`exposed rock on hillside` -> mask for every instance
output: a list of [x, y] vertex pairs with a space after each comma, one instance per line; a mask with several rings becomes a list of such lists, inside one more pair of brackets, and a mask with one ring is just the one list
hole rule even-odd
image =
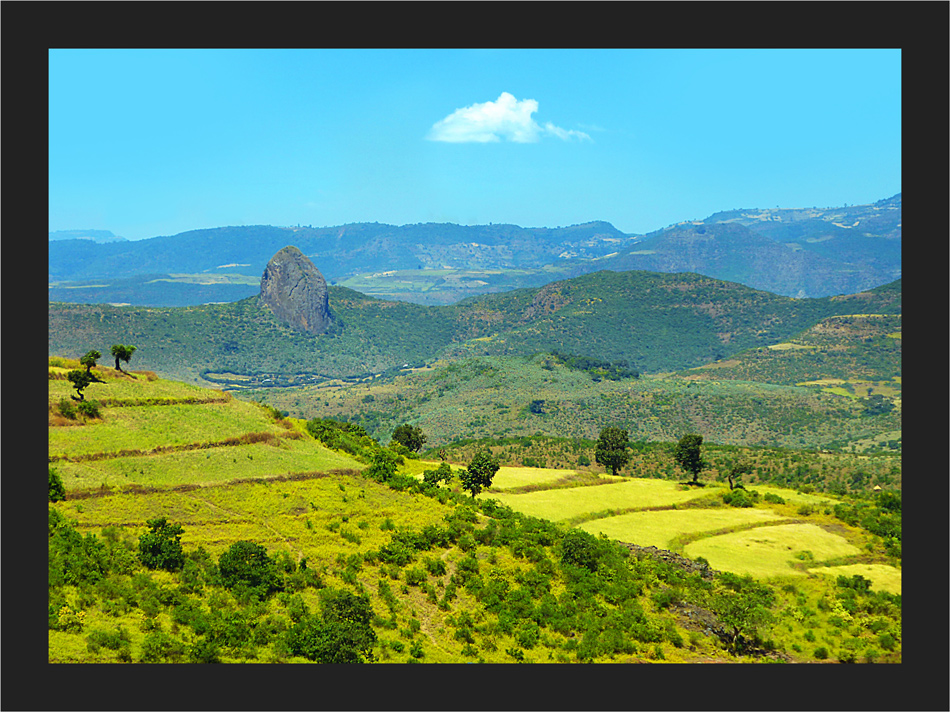
[[272, 257], [264, 271], [261, 281], [261, 300], [281, 322], [295, 329], [314, 334], [325, 333], [333, 320], [329, 307], [327, 284], [323, 276], [313, 263], [297, 247], [287, 246], [280, 250]]

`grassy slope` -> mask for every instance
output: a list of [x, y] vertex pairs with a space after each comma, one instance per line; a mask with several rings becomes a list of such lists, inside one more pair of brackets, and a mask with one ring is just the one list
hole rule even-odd
[[[899, 411], [862, 418], [863, 404], [858, 400], [823, 391], [818, 387], [787, 386], [729, 380], [711, 381], [684, 376], [646, 376], [633, 380], [594, 382], [589, 375], [552, 364], [544, 358], [480, 356], [374, 382], [343, 387], [313, 386], [289, 389], [250, 390], [239, 394], [241, 398], [260, 399], [299, 418], [334, 417], [356, 420], [378, 439], [387, 440], [394, 428], [405, 422], [420, 426], [427, 435], [430, 446], [443, 445], [457, 438], [514, 437], [542, 434], [552, 437], [595, 439], [606, 423], [628, 428], [632, 439], [671, 442], [690, 430], [702, 433], [709, 442], [734, 445], [805, 448], [826, 447], [901, 429]], [[544, 400], [543, 413], [532, 413], [529, 405], [536, 400]]]
[[[442, 522], [453, 506], [388, 488], [358, 475], [359, 464], [303, 436], [278, 439], [278, 444], [227, 445], [190, 451], [58, 462], [70, 497], [54, 506], [79, 524], [80, 531], [99, 533], [114, 526], [131, 542], [145, 529], [144, 520], [160, 515], [183, 524], [185, 549], [200, 546], [216, 557], [238, 538], [262, 542], [272, 554], [285, 552], [295, 559], [306, 557], [330, 585], [363, 584], [378, 612], [386, 612], [378, 584], [393, 574], [378, 564], [366, 564], [348, 573], [345, 563], [352, 554], [378, 547], [389, 539], [386, 526], [417, 529]], [[167, 401], [216, 400], [219, 394], [137, 374], [135, 381], [106, 369], [98, 369], [113, 397], [122, 390], [115, 404], [103, 408], [103, 421], [69, 426], [51, 425], [52, 438], [65, 431], [86, 432], [86, 439], [63, 442], [64, 455], [75, 458], [97, 452], [95, 444], [116, 413], [128, 418], [131, 443], [147, 447], [157, 442], [150, 421], [163, 419], [157, 412], [170, 408], [179, 409], [177, 443], [195, 443], [218, 432], [204, 421], [227, 422], [226, 432], [242, 428], [251, 433], [268, 426], [285, 433], [302, 432], [273, 422], [265, 410], [241, 402], [216, 403], [213, 417], [189, 417], [187, 409], [203, 412], [208, 404], [189, 402], [170, 405]], [[400, 584], [401, 571], [390, 583], [399, 603], [393, 617], [396, 628], [379, 630], [381, 641], [377, 653], [383, 661], [406, 662], [410, 643], [418, 643], [426, 662], [456, 662], [463, 660], [463, 642], [451, 633], [462, 610], [483, 621], [485, 614], [472, 596], [461, 588], [445, 609], [419, 587]], [[113, 630], [118, 625], [130, 632], [134, 660], [145, 639], [141, 614], [134, 607], [129, 613], [110, 613], [88, 601], [90, 593], [67, 586], [66, 601], [87, 615], [84, 630]], [[51, 661], [113, 661], [116, 653], [104, 648], [93, 654], [77, 634], [55, 630], [49, 632]], [[476, 550], [484, 574], [514, 580], [531, 569], [505, 549], [478, 546]], [[640, 503], [651, 506], [669, 504], [673, 483], [623, 480], [614, 484], [582, 488], [577, 494], [601, 494], [616, 487], [654, 493]], [[497, 483], [500, 488], [563, 486], [571, 482], [551, 471], [520, 469], [504, 473]], [[719, 646], [701, 634], [690, 636], [690, 647], [663, 646], [668, 660], [685, 662], [721, 657], [728, 659]], [[477, 655], [486, 661], [511, 662], [512, 635], [496, 630], [478, 635]], [[426, 577], [438, 597], [464, 551], [452, 545], [428, 553], [447, 562], [447, 575]], [[525, 652], [527, 659], [539, 661], [560, 659], [567, 639], [550, 631], [545, 645]], [[642, 603], [662, 621], [679, 626], [676, 616], [644, 599]], [[830, 590], [830, 579], [808, 580], [809, 595], [816, 597]], [[239, 655], [234, 662], [268, 661], [276, 652], [263, 649], [252, 657]], [[55, 411], [63, 382], [51, 377], [49, 398]], [[321, 457], [326, 468], [348, 464], [351, 469], [317, 475], [313, 472]], [[164, 631], [177, 631], [167, 609], [155, 618]], [[160, 396], [165, 405], [123, 406], [120, 401], [140, 402]], [[266, 608], [273, 617], [284, 615], [283, 604], [271, 599]], [[130, 485], [80, 491], [87, 485], [120, 483], [123, 476]], [[158, 584], [175, 585], [173, 574], [153, 574]], [[316, 607], [316, 592], [306, 588], [301, 594], [311, 608]], [[302, 476], [296, 480], [273, 476], [277, 472]], [[198, 462], [187, 463], [174, 458], [194, 455]], [[408, 470], [416, 472], [428, 465], [416, 461]], [[109, 438], [103, 452], [113, 449]], [[657, 489], [670, 490], [665, 498]], [[554, 594], [563, 590], [555, 583]]]
[[342, 287], [330, 287], [330, 307], [338, 318], [338, 325], [328, 336], [312, 337], [285, 328], [253, 297], [233, 303], [180, 308], [121, 307], [49, 303], [49, 352], [79, 357], [91, 347], [105, 351], [113, 343], [136, 344], [135, 365], [197, 384], [204, 369], [245, 374], [306, 374], [331, 377], [378, 373], [408, 363], [434, 359], [441, 354], [526, 354], [553, 349], [615, 361], [623, 358], [644, 372], [666, 371], [698, 366], [749, 348], [773, 344], [808, 327], [827, 316], [870, 309], [877, 313], [899, 313], [899, 287], [877, 289], [856, 300], [835, 298], [795, 300], [692, 274], [617, 273], [601, 272], [541, 287], [473, 298], [452, 306], [432, 307], [373, 299]]

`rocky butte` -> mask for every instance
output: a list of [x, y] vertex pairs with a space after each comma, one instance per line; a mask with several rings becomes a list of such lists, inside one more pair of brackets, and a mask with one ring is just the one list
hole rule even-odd
[[332, 323], [332, 315], [329, 308], [327, 282], [310, 259], [305, 256], [297, 247], [287, 246], [278, 251], [270, 260], [262, 275], [260, 299], [274, 314], [277, 319], [291, 328], [313, 334], [324, 334]]

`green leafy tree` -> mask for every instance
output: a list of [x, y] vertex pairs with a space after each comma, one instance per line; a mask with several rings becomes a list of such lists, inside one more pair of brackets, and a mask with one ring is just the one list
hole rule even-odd
[[129, 362], [136, 349], [135, 346], [116, 344], [111, 346], [111, 353], [115, 360], [115, 369], [121, 371], [120, 361]]
[[774, 602], [774, 594], [768, 586], [756, 582], [750, 575], [740, 576], [728, 573], [723, 573], [718, 576], [724, 587], [711, 596], [710, 603], [720, 622], [725, 625], [731, 640], [731, 646], [733, 653], [739, 652], [745, 642], [758, 640], [760, 628], [772, 622], [775, 618], [770, 609]]
[[730, 465], [727, 477], [728, 482], [731, 490], [736, 489], [746, 489], [742, 483], [742, 476], [751, 472], [752, 468], [751, 464], [744, 462], [736, 462]]
[[84, 401], [84, 396], [83, 392], [93, 381], [93, 377], [85, 371], [79, 370], [72, 370], [67, 373], [67, 378], [72, 384], [77, 393], [77, 396], [71, 396], [73, 400]]
[[453, 476], [453, 472], [451, 467], [447, 462], [443, 462], [434, 470], [425, 470], [423, 473], [423, 481], [429, 484], [438, 485], [438, 483], [443, 481], [447, 482], [451, 480]]
[[608, 427], [601, 430], [596, 446], [595, 455], [596, 462], [608, 468], [614, 476], [630, 461], [628, 431], [613, 427]]
[[86, 372], [89, 376], [92, 382], [104, 383], [104, 382], [91, 372], [92, 367], [97, 366], [97, 360], [103, 356], [98, 350], [91, 350], [84, 355], [84, 356], [80, 358], [80, 364], [86, 367]]
[[140, 536], [138, 545], [139, 559], [147, 568], [174, 571], [181, 570], [184, 565], [184, 554], [181, 543], [182, 527], [177, 524], [170, 524], [164, 516], [146, 521], [149, 531]]
[[65, 489], [61, 477], [56, 469], [49, 467], [49, 502], [55, 502], [65, 500]]
[[698, 475], [703, 469], [707, 467], [707, 463], [701, 458], [701, 449], [703, 438], [701, 435], [690, 433], [681, 437], [674, 449], [673, 453], [675, 461], [683, 470], [692, 475], [692, 484], [698, 483]]
[[345, 664], [371, 662], [375, 659], [372, 650], [377, 638], [372, 626], [373, 612], [368, 598], [365, 594], [358, 596], [348, 591], [333, 588], [321, 591], [321, 615], [303, 614], [287, 632], [287, 643], [292, 653], [320, 663]]
[[493, 458], [489, 452], [483, 450], [475, 454], [468, 466], [460, 475], [462, 486], [466, 491], [470, 492], [473, 498], [483, 490], [490, 487], [494, 476], [500, 467], [499, 463]]
[[269, 556], [266, 549], [262, 545], [248, 541], [238, 541], [220, 556], [218, 566], [223, 584], [228, 588], [244, 587], [263, 598], [283, 588], [283, 583], [276, 560]]
[[381, 449], [373, 454], [373, 459], [371, 464], [365, 471], [366, 476], [371, 478], [379, 482], [386, 482], [392, 480], [396, 474], [398, 463], [402, 461], [401, 457], [385, 449]]
[[392, 440], [401, 444], [411, 451], [416, 452], [420, 451], [427, 439], [420, 427], [404, 424], [397, 427], [394, 431], [392, 436]]

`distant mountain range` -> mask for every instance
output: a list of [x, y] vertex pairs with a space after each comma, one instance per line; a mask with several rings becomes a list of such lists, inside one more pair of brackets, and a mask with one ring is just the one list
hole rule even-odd
[[[872, 204], [837, 208], [755, 209], [719, 212], [704, 220], [680, 223], [646, 235], [629, 235], [602, 221], [557, 228], [528, 228], [504, 224], [462, 226], [443, 222], [397, 226], [375, 223], [361, 223], [330, 227], [235, 226], [205, 229], [135, 241], [116, 238], [108, 231], [79, 230], [50, 233], [49, 254], [50, 297], [51, 301], [118, 302], [156, 306], [191, 303], [187, 300], [228, 301], [257, 293], [254, 284], [227, 285], [226, 297], [215, 298], [214, 288], [195, 290], [193, 278], [188, 297], [175, 281], [162, 281], [162, 290], [141, 298], [128, 284], [150, 274], [152, 280], [169, 275], [242, 275], [259, 278], [272, 255], [289, 244], [297, 247], [312, 260], [331, 284], [362, 274], [403, 270], [521, 270], [519, 278], [506, 288], [525, 285], [524, 271], [536, 270], [535, 284], [601, 271], [643, 270], [670, 273], [693, 272], [789, 297], [819, 297], [856, 293], [897, 280], [901, 275], [901, 195]], [[506, 289], [504, 276], [483, 288], [485, 292]], [[90, 280], [98, 284], [94, 295], [83, 288]]]
[[78, 230], [61, 230], [49, 232], [49, 241], [71, 240], [75, 239], [90, 240], [97, 243], [105, 243], [127, 241], [126, 238], [114, 235], [111, 231], [107, 230], [83, 229]]

